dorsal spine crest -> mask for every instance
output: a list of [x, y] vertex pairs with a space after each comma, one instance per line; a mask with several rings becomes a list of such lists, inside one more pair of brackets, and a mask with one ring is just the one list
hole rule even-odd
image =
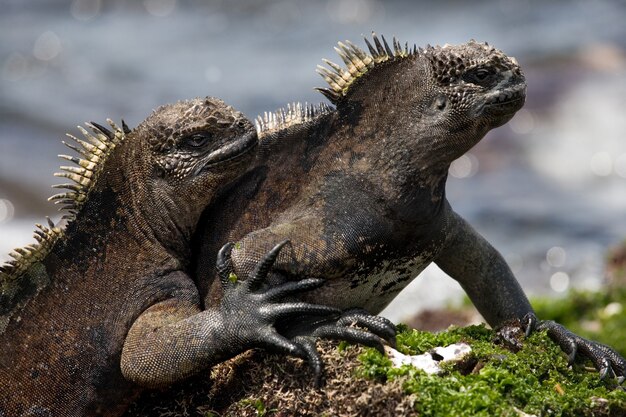
[[[80, 126], [77, 127], [84, 137], [84, 141], [70, 134], [66, 134], [76, 145], [63, 141], [66, 146], [78, 153], [81, 157], [65, 155], [58, 155], [62, 159], [73, 163], [77, 166], [60, 166], [61, 171], [54, 174], [55, 176], [69, 179], [73, 182], [55, 185], [52, 187], [68, 190], [52, 196], [47, 200], [61, 206], [60, 210], [64, 211], [63, 219], [69, 222], [73, 220], [78, 212], [87, 200], [89, 193], [94, 186], [106, 160], [116, 146], [124, 140], [129, 129], [125, 124], [123, 129], [119, 128], [112, 120], [106, 119], [113, 131], [92, 122], [85, 124], [93, 133]], [[48, 226], [36, 225], [37, 229], [34, 235], [36, 243], [15, 250], [9, 254], [13, 259], [0, 266], [0, 284], [16, 279], [24, 273], [32, 263], [40, 261], [47, 255], [54, 244], [63, 234], [64, 229], [57, 226], [47, 217]]]
[[266, 112], [255, 119], [255, 123], [258, 135], [260, 140], [276, 132], [296, 125], [303, 124], [313, 121], [319, 116], [329, 113], [334, 109], [323, 103], [315, 105], [306, 103], [293, 103], [287, 104], [287, 108], [281, 108], [273, 112]]
[[393, 59], [406, 57], [419, 54], [417, 49], [414, 45], [413, 50], [409, 49], [407, 42], [403, 48], [398, 40], [394, 37], [392, 42], [393, 46], [393, 51], [383, 36], [381, 36], [382, 42], [373, 31], [372, 36], [374, 47], [367, 38], [364, 38], [369, 51], [369, 54], [349, 41], [342, 42], [338, 42], [338, 46], [334, 48], [344, 63], [346, 67], [345, 69], [329, 60], [323, 58], [323, 61], [329, 68], [319, 65], [317, 67], [317, 71], [328, 84], [330, 88], [316, 88], [334, 104], [348, 93], [352, 84], [358, 79], [366, 74], [373, 68], [382, 63]]

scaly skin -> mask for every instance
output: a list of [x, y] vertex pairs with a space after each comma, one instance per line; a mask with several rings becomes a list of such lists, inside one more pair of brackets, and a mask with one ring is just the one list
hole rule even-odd
[[[449, 164], [477, 143], [489, 130], [505, 124], [524, 105], [526, 84], [518, 63], [491, 46], [472, 41], [462, 45], [409, 50], [394, 42], [393, 51], [374, 36], [375, 48], [369, 44], [371, 56], [350, 43], [340, 44], [338, 50], [348, 68], [344, 70], [331, 63], [320, 71], [331, 87], [321, 91], [337, 106], [335, 111], [318, 110], [314, 117], [300, 117], [292, 111], [280, 111], [261, 121], [261, 149], [253, 171], [240, 178], [200, 223], [210, 232], [199, 235], [197, 276], [211, 275], [212, 259], [223, 241], [240, 241], [240, 249], [233, 251], [234, 269], [241, 274], [251, 270], [261, 255], [277, 242], [288, 238], [293, 244], [291, 253], [283, 252], [269, 280], [276, 284], [304, 274], [328, 280], [321, 288], [305, 295], [303, 299], [344, 309], [360, 308], [376, 315], [432, 261], [460, 283], [484, 318], [494, 329], [520, 320], [529, 332], [538, 324], [528, 300], [502, 256], [451, 208], [444, 194]], [[557, 324], [546, 322], [540, 324], [568, 353], [577, 351], [592, 360], [603, 376], [613, 374], [622, 379], [626, 371], [626, 361], [611, 349], [575, 336]], [[282, 323], [296, 341], [306, 347], [313, 361], [317, 361], [310, 339], [299, 335], [311, 323]], [[209, 306], [217, 304], [221, 297], [220, 286], [199, 284]], [[328, 330], [328, 323], [314, 323], [318, 336], [333, 337], [344, 320]]]
[[[222, 302], [204, 311], [195, 283], [187, 276], [190, 237], [203, 210], [212, 203], [220, 189], [246, 171], [253, 160], [257, 142], [255, 129], [245, 117], [218, 99], [205, 98], [163, 106], [132, 131], [114, 126], [115, 133], [92, 123], [93, 134], [79, 151], [87, 158], [74, 161], [83, 167], [66, 168], [63, 175], [84, 185], [67, 187], [74, 191], [57, 198], [70, 205], [66, 230], [42, 228], [41, 246], [23, 251], [24, 256], [1, 270], [0, 327], [0, 416], [72, 416], [119, 415], [143, 386], [165, 386], [256, 345], [304, 357], [303, 349], [277, 334], [272, 324], [285, 317], [313, 314], [317, 317], [337, 313], [336, 309], [299, 302], [283, 303], [285, 297], [320, 286], [320, 279], [302, 280], [267, 292], [259, 289], [281, 245], [259, 259], [262, 267], [250, 274], [252, 284], [240, 285], [224, 280], [225, 296]], [[228, 270], [230, 249], [228, 245], [218, 258], [220, 270]]]

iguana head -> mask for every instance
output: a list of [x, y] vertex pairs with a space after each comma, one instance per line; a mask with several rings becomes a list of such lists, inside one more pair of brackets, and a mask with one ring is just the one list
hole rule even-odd
[[[160, 107], [136, 128], [131, 131], [123, 122], [122, 129], [109, 120], [112, 130], [92, 122], [86, 125], [92, 132], [79, 126], [83, 139], [67, 134], [77, 145], [64, 143], [78, 153], [81, 157], [64, 155], [59, 157], [76, 164], [72, 166], [62, 166], [56, 176], [69, 179], [74, 182], [55, 186], [66, 190], [49, 198], [61, 206], [69, 225], [79, 217], [100, 219], [125, 213], [133, 218], [128, 222], [139, 228], [139, 233], [149, 233], [165, 244], [180, 247], [189, 237], [202, 211], [211, 201], [218, 189], [245, 172], [255, 153], [249, 152], [257, 146], [256, 128], [242, 114], [218, 99], [204, 98], [184, 101]], [[65, 231], [49, 221], [48, 227], [39, 225], [35, 236], [37, 244], [17, 249], [10, 255], [15, 259], [0, 267], [0, 282], [20, 275], [32, 262], [42, 259]]]
[[156, 233], [177, 231], [192, 232], [202, 211], [212, 200], [218, 190], [230, 181], [245, 172], [254, 155], [251, 151], [257, 144], [256, 130], [251, 122], [241, 113], [216, 98], [205, 98], [178, 102], [160, 107], [128, 135], [128, 141], [139, 141], [141, 146], [129, 146], [131, 160], [143, 167], [138, 171], [147, 177], [137, 179], [130, 187], [134, 200], [141, 208], [142, 216], [151, 219]]
[[507, 122], [524, 103], [526, 88], [525, 79], [515, 59], [507, 57], [504, 53], [488, 45], [471, 41], [465, 44], [454, 46], [449, 45], [427, 49], [424, 57], [429, 64], [431, 94], [426, 97], [434, 97], [434, 115], [439, 112], [451, 121], [452, 126], [458, 118], [457, 126], [467, 123], [467, 119], [474, 120], [476, 124], [486, 124], [491, 128], [499, 126]]
[[[524, 77], [515, 59], [488, 45], [472, 41], [461, 45], [429, 46], [424, 49], [402, 45], [393, 38], [393, 50], [385, 40], [373, 35], [374, 47], [366, 38], [369, 54], [349, 42], [339, 44], [337, 51], [346, 65], [345, 69], [329, 61], [325, 61], [330, 68], [318, 67], [318, 71], [331, 87], [319, 90], [337, 106], [337, 110], [367, 120], [371, 131], [397, 133], [420, 147], [420, 155], [445, 164], [453, 161], [481, 139], [488, 130], [506, 123], [524, 103], [526, 87]], [[410, 143], [401, 143], [403, 149], [410, 149]]]
[[256, 130], [250, 121], [242, 114], [218, 99], [212, 98], [205, 98], [183, 101], [162, 106], [131, 132], [129, 136], [135, 136], [144, 142], [150, 153], [150, 163], [154, 169], [153, 173], [156, 178], [170, 186], [181, 187], [181, 191], [195, 187], [207, 187], [230, 176], [229, 166], [238, 164], [257, 143]]

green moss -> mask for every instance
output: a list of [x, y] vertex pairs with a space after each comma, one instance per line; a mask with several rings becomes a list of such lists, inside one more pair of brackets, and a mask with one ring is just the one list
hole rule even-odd
[[256, 415], [260, 417], [266, 416], [268, 412], [274, 412], [277, 410], [268, 410], [265, 404], [262, 399], [258, 398], [253, 400], [251, 399], [245, 399], [240, 401], [243, 406], [248, 407], [252, 407], [256, 411]]
[[398, 350], [407, 354], [421, 354], [434, 347], [464, 341], [472, 346], [472, 354], [460, 364], [446, 366], [443, 375], [430, 375], [409, 366], [392, 369], [390, 360], [380, 354], [374, 349], [369, 349], [359, 358], [362, 363], [360, 375], [381, 380], [401, 379], [405, 393], [417, 395], [416, 408], [420, 416], [520, 416], [519, 411], [538, 416], [617, 416], [626, 411], [626, 391], [612, 389], [614, 385], [600, 381], [596, 372], [590, 371], [582, 365], [576, 364], [573, 369], [568, 367], [566, 357], [544, 332], [535, 333], [525, 341], [520, 352], [514, 353], [492, 342], [495, 334], [484, 326], [471, 326], [466, 328], [452, 328], [447, 331], [435, 334], [402, 327], [398, 339]]

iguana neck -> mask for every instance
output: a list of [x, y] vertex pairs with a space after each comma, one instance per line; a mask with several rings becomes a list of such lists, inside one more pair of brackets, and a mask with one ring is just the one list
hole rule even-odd
[[[408, 138], [395, 129], [396, 121], [390, 118], [384, 123], [370, 123], [374, 120], [369, 111], [376, 111], [375, 107], [363, 106], [361, 115], [355, 121], [354, 125], [337, 132], [335, 136], [347, 138], [344, 150], [336, 154], [341, 156], [335, 159], [335, 164], [345, 164], [342, 169], [351, 174], [365, 177], [370, 183], [375, 184], [382, 193], [381, 197], [390, 208], [402, 214], [406, 221], [414, 221], [425, 214], [424, 210], [431, 212], [443, 202], [445, 195], [445, 186], [449, 166], [454, 157], [451, 150], [432, 148], [432, 138], [416, 135]], [[424, 201], [430, 202], [429, 207], [424, 207]], [[442, 157], [441, 152], [448, 152], [447, 157]], [[348, 139], [358, 137], [358, 142]]]
[[[145, 253], [160, 253], [167, 254], [179, 261], [188, 260], [190, 238], [199, 214], [185, 212], [167, 197], [169, 193], [161, 188], [168, 186], [163, 182], [146, 180], [145, 176], [149, 175], [151, 161], [146, 161], [132, 154], [136, 152], [146, 155], [150, 153], [137, 148], [140, 144], [136, 142], [122, 144], [107, 162], [107, 175], [101, 177], [95, 187], [89, 199], [75, 221], [84, 224], [89, 223], [88, 218], [102, 216], [103, 227], [95, 225], [89, 228], [94, 235], [109, 233], [109, 229], [115, 229], [123, 235], [112, 241], [120, 241], [123, 246], [130, 240], [137, 241]], [[143, 166], [127, 167], [128, 161], [142, 161]]]

